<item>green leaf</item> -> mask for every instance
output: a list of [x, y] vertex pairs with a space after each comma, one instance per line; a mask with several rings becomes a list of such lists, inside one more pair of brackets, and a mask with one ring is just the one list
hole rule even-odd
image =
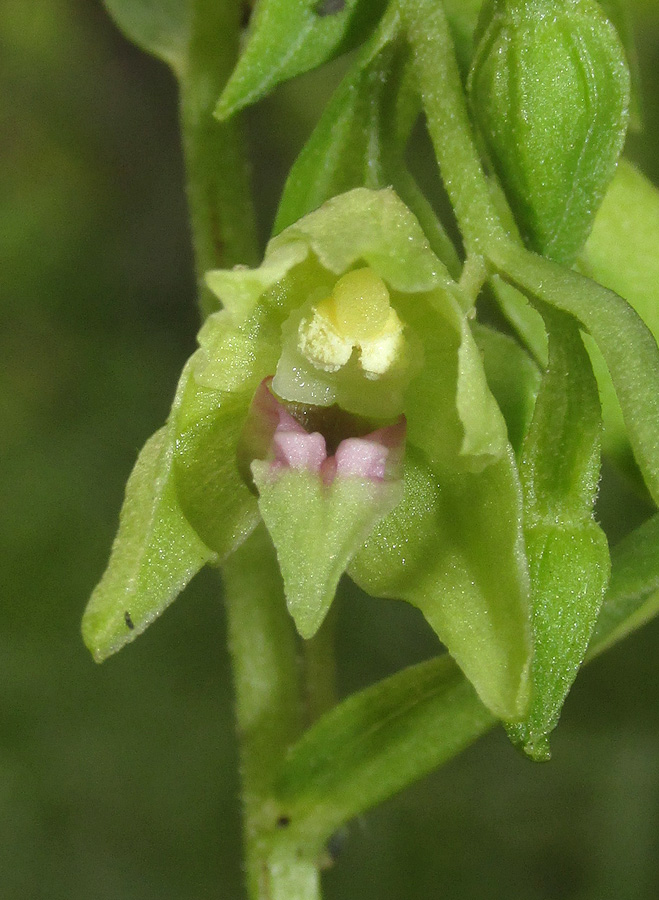
[[431, 250], [419, 223], [391, 188], [375, 191], [357, 188], [326, 202], [322, 208], [306, 216], [270, 242], [268, 253], [287, 242], [306, 241], [320, 262], [328, 271], [341, 275], [360, 261], [372, 267], [394, 291], [409, 293], [429, 291], [440, 285], [454, 291], [455, 286], [443, 265]]
[[381, 28], [360, 54], [332, 97], [312, 135], [289, 173], [282, 195], [273, 231], [277, 234], [332, 197], [356, 187], [381, 188], [387, 186], [383, 170], [381, 138], [381, 119], [383, 98], [393, 52], [389, 43], [395, 36], [397, 20], [383, 33]]
[[656, 503], [659, 499], [659, 356], [656, 340], [634, 310], [619, 296], [590, 280], [507, 241], [495, 241], [489, 245], [488, 255], [501, 274], [531, 296], [575, 316], [590, 333], [602, 354], [612, 379], [621, 408], [632, 449], [647, 486]]
[[419, 220], [433, 250], [457, 279], [461, 266], [455, 248], [434, 211], [407, 168], [404, 153], [410, 131], [419, 114], [419, 101], [415, 86], [411, 84], [406, 48], [390, 46], [399, 31], [398, 15], [392, 14], [384, 17], [372, 39], [363, 49], [330, 101], [313, 133], [289, 173], [273, 229], [276, 234], [335, 195], [356, 187], [380, 188], [391, 184]]
[[602, 608], [588, 650], [588, 659], [593, 658], [644, 624], [659, 613], [659, 515], [655, 515], [616, 545], [611, 552], [611, 578]]
[[516, 718], [526, 713], [531, 648], [528, 580], [521, 527], [521, 491], [511, 450], [498, 462], [477, 473], [437, 478], [417, 450], [407, 445], [403, 500], [377, 527], [348, 568], [348, 574], [369, 594], [407, 601], [417, 606], [475, 687], [482, 701], [499, 717]]
[[359, 44], [376, 24], [385, 7], [385, 0], [259, 0], [249, 30], [247, 44], [217, 106], [216, 116], [225, 119], [265, 96], [278, 84], [314, 68]]
[[277, 797], [293, 823], [301, 823], [305, 834], [314, 829], [319, 845], [346, 822], [438, 767], [468, 746], [491, 727], [493, 720], [452, 660], [444, 656], [406, 669], [350, 697], [320, 719], [290, 751], [276, 788]]
[[609, 556], [606, 538], [592, 518], [599, 473], [600, 408], [596, 382], [576, 324], [567, 317], [545, 313], [549, 331], [549, 364], [536, 404], [533, 421], [524, 446], [521, 469], [525, 500], [525, 538], [530, 570], [535, 654], [532, 663], [533, 698], [528, 717], [522, 722], [508, 727], [510, 738], [535, 760], [550, 758], [548, 734], [556, 725], [566, 696], [581, 665], [601, 605], [609, 574]]
[[179, 76], [184, 69], [190, 35], [191, 12], [192, 0], [103, 0], [106, 8], [118, 26], [129, 39], [146, 51], [167, 63]]
[[178, 503], [172, 472], [175, 438], [169, 424], [158, 432], [145, 444], [127, 484], [125, 501], [121, 512], [119, 528], [106, 572], [93, 593], [84, 614], [82, 625], [83, 639], [98, 663], [102, 661], [139, 635], [176, 597], [199, 569], [215, 558], [213, 552], [203, 544], [183, 514]]
[[319, 475], [308, 471], [291, 469], [273, 473], [269, 462], [254, 461], [252, 470], [259, 493], [259, 509], [275, 546], [284, 584], [288, 608], [302, 637], [311, 638], [319, 628], [332, 603], [339, 580], [353, 554], [364, 542], [378, 521], [392, 509], [402, 496], [402, 486], [398, 481], [380, 482], [337, 476], [330, 485], [325, 485]]

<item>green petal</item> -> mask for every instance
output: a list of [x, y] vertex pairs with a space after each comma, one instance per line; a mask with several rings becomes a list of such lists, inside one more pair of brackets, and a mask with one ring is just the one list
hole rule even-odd
[[345, 823], [437, 768], [469, 745], [493, 724], [492, 718], [452, 660], [445, 655], [405, 669], [347, 698], [316, 722], [290, 750], [275, 788], [276, 795], [293, 820], [312, 823], [312, 833], [328, 838]]
[[477, 473], [436, 478], [420, 453], [407, 445], [403, 500], [376, 528], [347, 570], [361, 587], [373, 595], [405, 600], [418, 607], [474, 686], [483, 702], [498, 716], [506, 718], [523, 716], [527, 706], [531, 644], [528, 580], [521, 527], [521, 492], [511, 450], [498, 462]]
[[380, 482], [337, 476], [330, 485], [323, 484], [320, 476], [309, 471], [289, 469], [274, 473], [270, 463], [257, 461], [252, 464], [254, 479], [259, 491], [259, 508], [275, 546], [284, 583], [288, 607], [303, 638], [311, 638], [320, 626], [333, 600], [339, 580], [352, 556], [364, 542], [376, 524], [392, 509], [402, 496], [402, 485], [398, 482]]
[[84, 641], [99, 663], [141, 633], [176, 597], [199, 569], [214, 558], [214, 554], [202, 542], [186, 519], [178, 503], [172, 472], [174, 437], [172, 428], [168, 425], [156, 433], [146, 444], [127, 483], [125, 500], [121, 512], [119, 528], [107, 569], [89, 602], [83, 618], [82, 629]]
[[433, 468], [477, 471], [497, 460], [507, 451], [507, 437], [505, 420], [487, 384], [480, 353], [473, 338], [466, 316], [450, 292], [437, 290], [430, 294], [418, 296], [401, 295], [394, 299], [394, 304], [405, 322], [410, 325], [422, 343], [423, 363], [409, 385], [405, 400], [409, 441], [424, 451]]
[[427, 291], [441, 284], [451, 290], [452, 283], [445, 268], [432, 251], [418, 222], [391, 188], [375, 191], [364, 188], [357, 188], [332, 199], [284, 231], [269, 243], [267, 254], [285, 243], [300, 240], [306, 241], [323, 266], [336, 275], [340, 275], [360, 262], [370, 265], [387, 283], [391, 289], [403, 292]]
[[[214, 390], [227, 391], [255, 390], [261, 380], [275, 372], [281, 351], [282, 327], [295, 307], [301, 305], [310, 295], [321, 297], [330, 293], [336, 278], [325, 270], [308, 250], [308, 245], [294, 240], [290, 245], [284, 243], [267, 253], [263, 265], [258, 270], [240, 269], [210, 273], [215, 285], [223, 284], [218, 296], [229, 308], [208, 317], [199, 335], [201, 350], [195, 361], [195, 379], [198, 385]], [[281, 269], [269, 268], [272, 253], [281, 261], [291, 246], [293, 252]], [[247, 303], [233, 316], [235, 298], [245, 298], [251, 291], [250, 311]], [[240, 285], [245, 279], [245, 291]]]
[[189, 39], [192, 3], [188, 0], [104, 0], [104, 5], [119, 27], [127, 37], [143, 49], [167, 63], [180, 75], [184, 69]]

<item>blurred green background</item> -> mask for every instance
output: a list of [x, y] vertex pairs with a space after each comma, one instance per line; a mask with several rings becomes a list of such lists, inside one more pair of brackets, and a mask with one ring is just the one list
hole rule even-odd
[[[98, 668], [79, 638], [79, 621], [86, 599], [106, 564], [126, 480], [140, 446], [165, 418], [180, 367], [193, 348], [196, 318], [173, 81], [164, 67], [143, 56], [120, 36], [96, 0], [3, 0], [0, 4], [0, 498], [0, 899], [5, 900], [169, 900], [240, 900], [240, 835], [230, 682], [220, 590], [213, 573], [202, 573], [176, 604], [135, 644]], [[352, 825], [326, 881], [326, 897], [395, 900], [480, 897], [528, 900], [634, 900], [659, 897], [659, 622], [654, 623], [584, 670], [567, 704], [550, 765], [535, 766], [516, 755], [501, 732], [494, 732], [444, 769]], [[339, 652], [343, 693], [436, 651], [436, 645], [412, 610], [396, 603], [377, 603], [347, 589], [340, 598]], [[249, 117], [251, 139], [261, 152], [254, 169], [265, 233], [283, 175], [333, 81], [332, 70], [288, 86]], [[635, 3], [645, 92], [646, 132], [630, 139], [629, 151], [659, 183], [659, 11], [656, 0]], [[602, 515], [612, 526], [644, 511], [631, 507], [614, 483]]]

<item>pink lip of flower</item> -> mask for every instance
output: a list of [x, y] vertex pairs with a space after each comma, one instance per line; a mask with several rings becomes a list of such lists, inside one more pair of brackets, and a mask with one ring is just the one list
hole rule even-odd
[[306, 470], [321, 476], [324, 483], [329, 485], [337, 476], [361, 478], [378, 482], [383, 481], [399, 465], [406, 431], [404, 419], [390, 426], [384, 427], [362, 437], [349, 437], [341, 441], [334, 455], [328, 455], [324, 436], [318, 432], [308, 433], [273, 395], [270, 390], [271, 378], [263, 380], [254, 400], [272, 425], [276, 424], [271, 438], [269, 455], [272, 459], [273, 473], [285, 469]]

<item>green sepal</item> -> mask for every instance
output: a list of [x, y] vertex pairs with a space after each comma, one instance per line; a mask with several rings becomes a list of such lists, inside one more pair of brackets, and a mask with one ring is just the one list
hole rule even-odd
[[522, 233], [532, 248], [556, 261], [572, 263], [587, 238], [596, 211], [615, 170], [627, 129], [630, 83], [624, 52], [615, 30], [595, 0], [498, 0], [490, 5], [489, 20], [476, 49], [469, 77], [469, 93], [475, 117]]
[[82, 620], [82, 638], [98, 663], [102, 661], [139, 635], [178, 595], [200, 568], [215, 559], [215, 555], [200, 539], [185, 517], [179, 505], [173, 476], [174, 438], [172, 426], [168, 424], [149, 439], [140, 454], [126, 487], [126, 495], [120, 516], [119, 529], [113, 545], [108, 567], [90, 599]]
[[511, 448], [499, 461], [476, 473], [437, 477], [419, 452], [408, 444], [405, 461], [404, 500], [378, 525], [348, 568], [348, 574], [371, 595], [404, 600], [418, 607], [476, 689], [482, 701], [497, 717], [518, 719], [527, 711], [531, 647], [529, 587], [522, 532], [522, 496]]
[[184, 69], [189, 39], [192, 13], [190, 0], [103, 0], [105, 7], [118, 26], [127, 37], [144, 50], [167, 63], [180, 76]]
[[611, 577], [606, 595], [588, 650], [589, 659], [599, 654], [659, 614], [659, 513], [655, 515], [618, 543], [611, 551]]
[[599, 473], [601, 416], [596, 382], [576, 323], [565, 315], [544, 311], [549, 332], [549, 364], [537, 399], [533, 421], [524, 445], [521, 466], [525, 503], [525, 541], [530, 570], [535, 653], [532, 666], [533, 698], [527, 719], [508, 727], [509, 736], [535, 761], [550, 758], [548, 735], [558, 722], [562, 705], [584, 659], [607, 584], [610, 566], [607, 539], [592, 517]]
[[[417, 293], [441, 286], [451, 290], [457, 289], [444, 266], [432, 251], [418, 222], [392, 189], [374, 190], [358, 188], [329, 200], [318, 209], [300, 219], [269, 241], [264, 260], [258, 269], [238, 268], [209, 272], [207, 283], [230, 313], [235, 324], [246, 323], [251, 315], [259, 315], [262, 322], [266, 314], [258, 312], [257, 305], [265, 305], [278, 312], [278, 328], [292, 308], [303, 304], [310, 295], [325, 289], [329, 292], [337, 277], [359, 264], [371, 266], [394, 291]], [[314, 260], [304, 262], [309, 254]]]
[[247, 42], [239, 61], [217, 105], [216, 114], [220, 119], [226, 119], [244, 107], [264, 97], [280, 83], [314, 68], [359, 44], [376, 24], [386, 5], [383, 0], [274, 0], [260, 0], [250, 23]]
[[525, 518], [527, 522], [557, 522], [569, 523], [590, 520], [598, 486], [600, 463], [601, 414], [596, 381], [576, 323], [571, 317], [546, 309], [542, 312], [549, 330], [549, 362], [536, 403], [532, 425], [524, 445], [521, 467], [521, 473], [525, 499]]
[[339, 476], [326, 486], [319, 475], [309, 471], [290, 469], [274, 471], [270, 462], [255, 461], [252, 465], [254, 480], [259, 492], [259, 509], [275, 546], [283, 580], [288, 608], [302, 637], [308, 639], [315, 634], [325, 617], [334, 598], [338, 582], [352, 556], [362, 545], [374, 527], [402, 498], [402, 485], [399, 481], [383, 482]]
[[195, 376], [197, 368], [203, 372], [206, 356], [203, 349], [194, 354], [188, 364], [190, 375], [186, 380], [172, 422], [176, 437], [173, 467], [178, 498], [184, 514], [206, 545], [212, 549], [222, 562], [253, 531], [259, 519], [256, 499], [248, 488], [238, 468], [237, 447], [250, 404], [253, 391], [249, 381], [235, 391], [214, 390], [200, 383]]

